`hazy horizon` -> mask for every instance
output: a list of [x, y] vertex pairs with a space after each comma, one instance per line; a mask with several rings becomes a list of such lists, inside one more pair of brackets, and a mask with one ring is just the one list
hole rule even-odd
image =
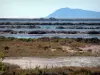
[[74, 9], [80, 9], [89, 10], [96, 11], [100, 12], [100, 8], [99, 10], [100, 4], [99, 5], [100, 1], [100, 0], [0, 0], [0, 10], [1, 8], [0, 14], [0, 18], [40, 18], [45, 17], [52, 13], [56, 10], [61, 9], [59, 8], [64, 8], [68, 7]]

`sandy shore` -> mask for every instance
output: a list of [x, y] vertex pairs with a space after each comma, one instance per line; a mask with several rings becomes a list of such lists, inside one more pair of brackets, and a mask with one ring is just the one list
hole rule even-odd
[[56, 67], [71, 66], [80, 67], [96, 67], [100, 66], [100, 57], [65, 57], [51, 58], [46, 58], [32, 57], [16, 57], [18, 58], [12, 57], [8, 57], [10, 58], [6, 58], [1, 62], [6, 63], [17, 65], [21, 67], [23, 69], [36, 68], [34, 67], [40, 66], [40, 68], [42, 68], [49, 67], [47, 68]]

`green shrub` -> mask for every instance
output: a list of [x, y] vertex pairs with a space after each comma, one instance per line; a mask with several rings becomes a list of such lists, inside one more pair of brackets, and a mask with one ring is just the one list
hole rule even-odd
[[3, 52], [0, 52], [0, 58], [4, 58], [5, 56]]
[[74, 71], [72, 75], [92, 75], [91, 71], [85, 69], [81, 69], [81, 70], [75, 72]]
[[3, 63], [0, 62], [0, 75], [2, 75], [2, 73], [4, 73], [6, 67], [5, 67]]
[[34, 40], [30, 38], [26, 39], [22, 38], [19, 40], [26, 42], [30, 42]]

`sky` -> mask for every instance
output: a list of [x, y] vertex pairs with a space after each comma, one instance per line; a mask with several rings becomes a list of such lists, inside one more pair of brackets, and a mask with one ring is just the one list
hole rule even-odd
[[89, 10], [96, 11], [100, 11], [100, 0], [0, 0], [0, 18], [40, 18], [45, 17], [52, 13], [56, 10], [61, 8], [65, 8], [67, 7], [75, 9], [74, 8]]

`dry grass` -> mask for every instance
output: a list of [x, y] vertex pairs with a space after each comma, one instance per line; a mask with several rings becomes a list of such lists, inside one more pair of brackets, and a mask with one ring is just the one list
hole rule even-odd
[[[20, 56], [41, 56], [45, 57], [49, 56], [47, 57], [56, 56], [62, 56], [77, 55], [82, 55], [80, 56], [85, 55], [97, 55], [95, 54], [91, 54], [91, 52], [80, 52], [79, 47], [85, 47], [83, 46], [88, 45], [88, 43], [80, 42], [78, 42], [72, 39], [61, 39], [57, 38], [49, 39], [11, 39], [8, 38], [4, 39], [0, 39], [0, 51], [3, 52], [4, 52], [5, 56], [11, 56], [9, 57], [13, 56], [11, 57], [15, 56], [13, 57]], [[73, 52], [72, 54], [71, 51], [65, 51], [61, 48], [64, 46], [68, 47], [72, 47], [71, 48]], [[5, 47], [8, 47], [8, 49], [5, 49]], [[55, 49], [54, 50], [54, 51], [51, 50]], [[77, 54], [76, 52], [77, 50]]]
[[39, 69], [41, 68], [37, 67], [34, 69], [26, 69], [28, 70], [17, 69], [19, 68], [15, 66], [17, 65], [13, 66], [15, 65], [8, 65], [10, 66], [5, 66], [5, 69], [3, 74], [1, 75], [100, 75], [100, 67], [91, 67], [93, 68], [87, 67], [56, 67], [52, 68], [54, 67], [48, 69], [48, 68], [45, 67], [44, 69]]

